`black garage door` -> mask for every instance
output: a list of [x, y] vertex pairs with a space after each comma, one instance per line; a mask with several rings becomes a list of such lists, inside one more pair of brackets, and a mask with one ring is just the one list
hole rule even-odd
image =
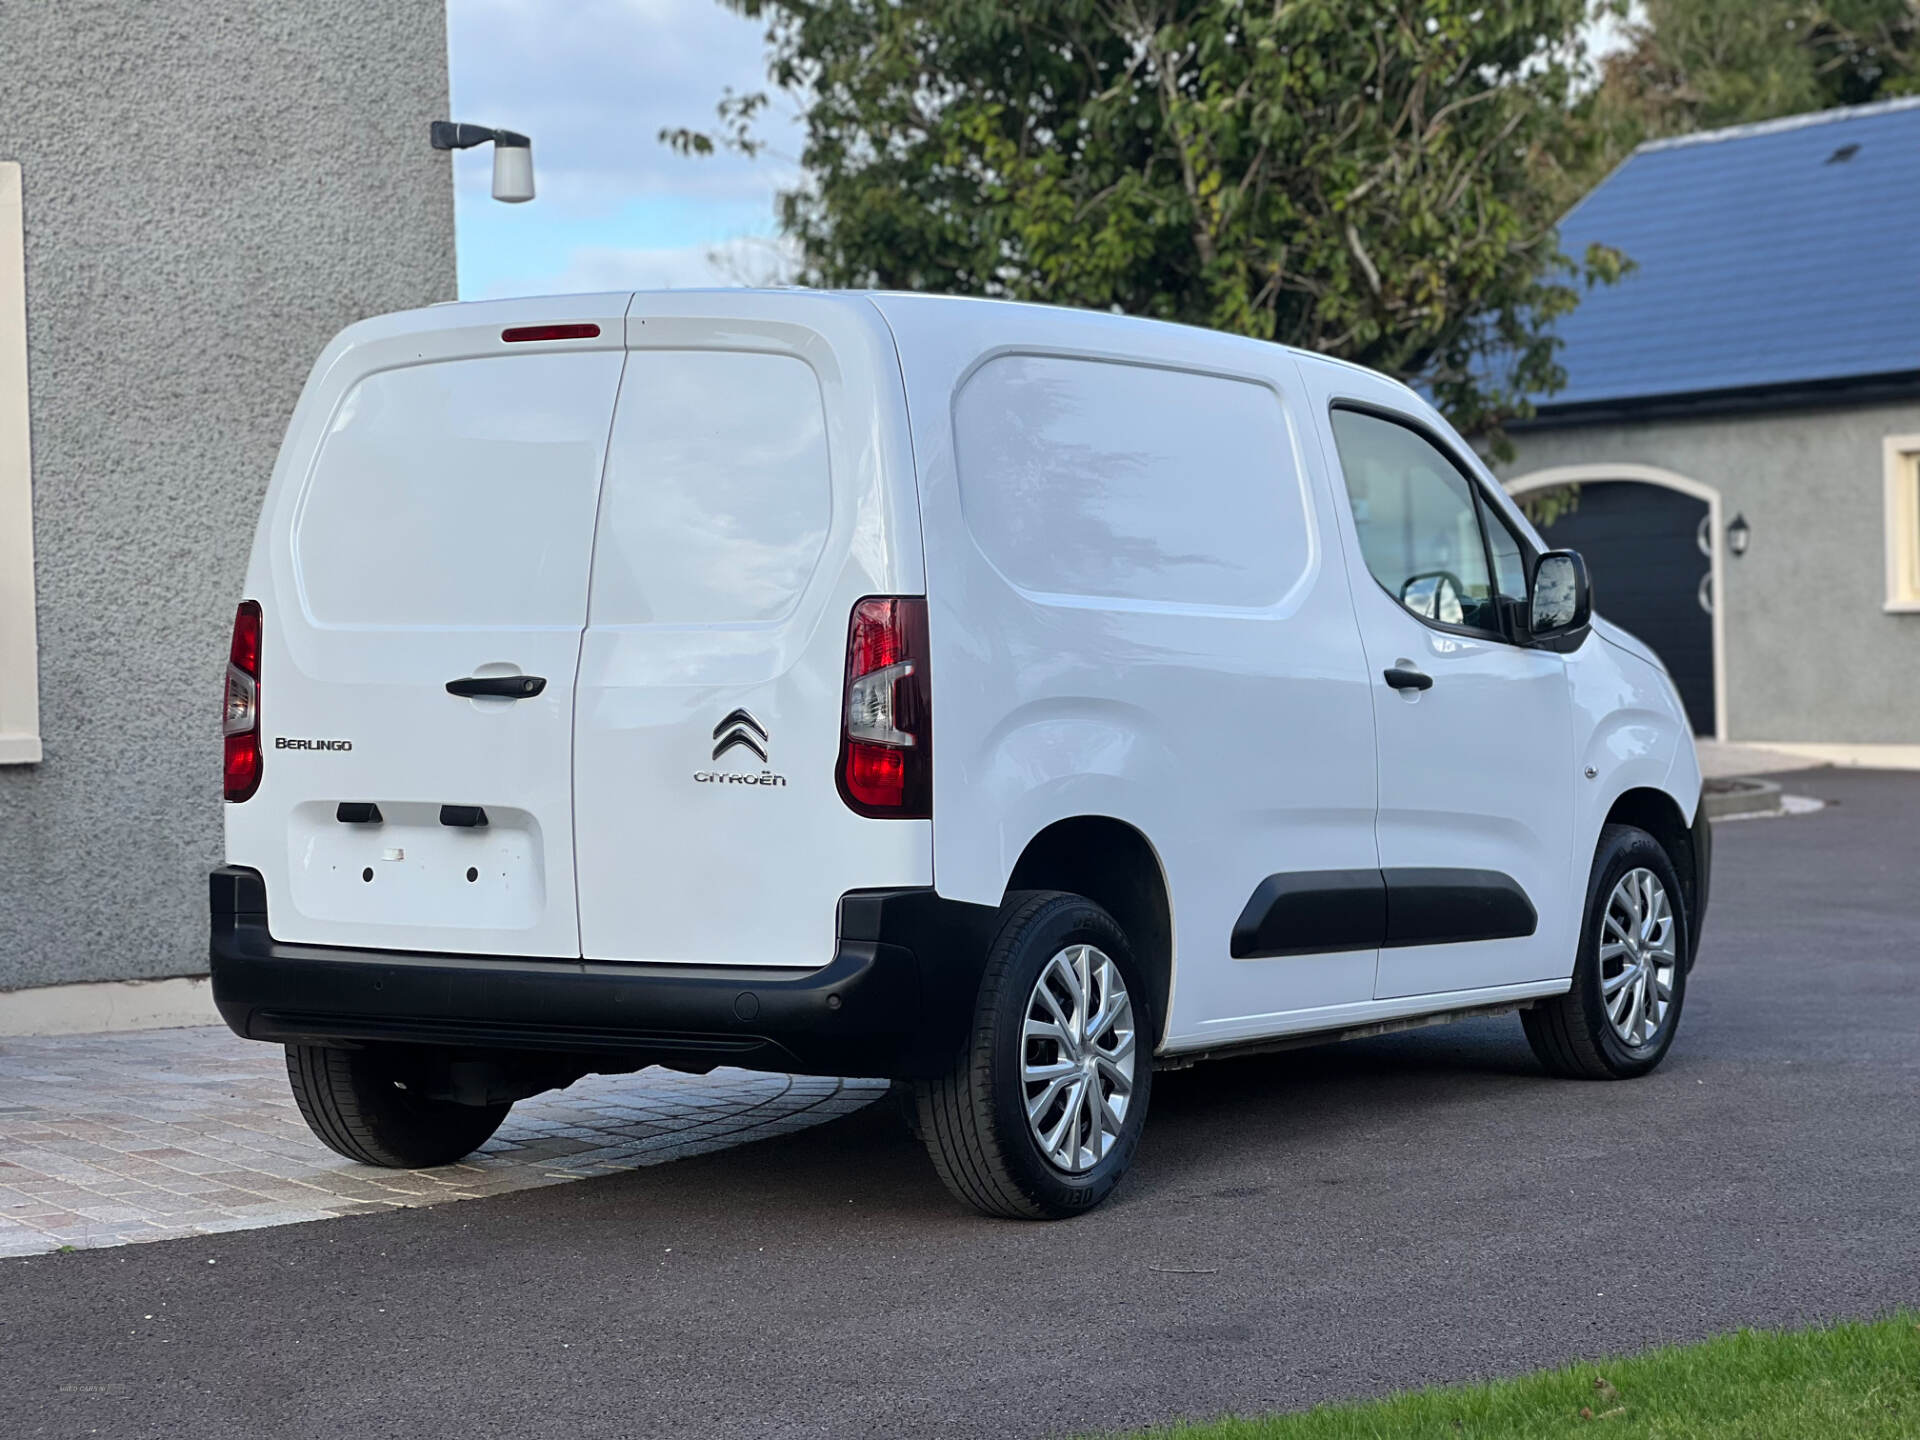
[[1712, 735], [1716, 727], [1713, 675], [1710, 558], [1703, 548], [1708, 503], [1665, 487], [1630, 481], [1608, 481], [1521, 496], [1540, 517], [1553, 513], [1551, 523], [1539, 527], [1551, 546], [1581, 551], [1592, 575], [1596, 611], [1648, 644], [1667, 664], [1696, 733]]

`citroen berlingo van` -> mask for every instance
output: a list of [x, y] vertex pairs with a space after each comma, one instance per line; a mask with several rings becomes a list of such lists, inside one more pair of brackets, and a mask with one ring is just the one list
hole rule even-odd
[[903, 294], [721, 291], [599, 295], [444, 306], [355, 324], [318, 358], [268, 489], [233, 632], [224, 699], [226, 865], [211, 876], [211, 963], [219, 1010], [239, 1035], [283, 1045], [298, 1105], [322, 1143], [372, 1166], [438, 1166], [485, 1143], [517, 1100], [595, 1072], [732, 1067], [899, 1080], [941, 1179], [962, 1200], [994, 1216], [1065, 1217], [1101, 1202], [1135, 1155], [1157, 1067], [1516, 1009], [1547, 1071], [1600, 1080], [1645, 1075], [1672, 1045], [1708, 899], [1709, 837], [1685, 712], [1655, 656], [1593, 616], [1580, 558], [1549, 550], [1466, 445], [1416, 393], [1375, 373], [1269, 343], [1108, 314]]

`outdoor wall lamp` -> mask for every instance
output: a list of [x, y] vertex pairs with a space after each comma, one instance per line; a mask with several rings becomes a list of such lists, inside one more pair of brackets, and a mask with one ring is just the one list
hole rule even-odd
[[1737, 514], [1728, 527], [1727, 536], [1731, 553], [1737, 557], [1746, 554], [1750, 541], [1750, 527], [1743, 514]]
[[529, 202], [535, 195], [530, 138], [517, 132], [446, 121], [433, 121], [430, 128], [431, 145], [437, 150], [467, 149], [489, 141], [494, 144], [492, 189], [492, 199], [509, 203]]

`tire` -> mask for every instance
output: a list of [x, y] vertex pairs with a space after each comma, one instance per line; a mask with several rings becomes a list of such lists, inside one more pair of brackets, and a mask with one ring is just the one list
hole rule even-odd
[[287, 1044], [286, 1061], [290, 1084], [301, 1114], [314, 1135], [336, 1153], [364, 1164], [393, 1169], [422, 1169], [454, 1163], [488, 1141], [510, 1111], [511, 1103], [474, 1107], [420, 1097], [403, 1088], [389, 1059], [377, 1051]]
[[[1152, 997], [1124, 934], [1106, 910], [1082, 897], [1062, 892], [1021, 892], [1007, 898], [989, 953], [968, 1039], [944, 1076], [914, 1084], [918, 1129], [944, 1185], [960, 1200], [989, 1216], [1019, 1219], [1060, 1219], [1087, 1212], [1107, 1198], [1132, 1161], [1145, 1120], [1151, 1090], [1153, 1038], [1157, 1033]], [[1051, 1039], [1027, 1039], [1028, 1007], [1048, 1004], [1037, 991], [1045, 972], [1055, 1007], [1040, 1014], [1069, 1016], [1066, 1030], [1044, 1018], [1040, 1024], [1072, 1040], [1072, 1050]], [[1047, 1102], [1039, 1112], [1039, 1129], [1061, 1135], [1059, 1148], [1074, 1157], [1068, 1165], [1050, 1157], [1028, 1116], [1029, 1094]], [[1058, 999], [1063, 984], [1084, 973], [1096, 1014]], [[1023, 1073], [1028, 1064], [1082, 1068], [1030, 1084]], [[1111, 981], [1098, 959], [1111, 960], [1132, 1016], [1128, 1026]], [[1097, 1101], [1087, 1092], [1088, 1075], [1101, 1092]], [[1090, 1039], [1073, 1039], [1084, 1027], [1095, 1030]], [[1118, 1083], [1131, 1062], [1126, 1093]], [[1117, 1015], [1103, 1031], [1097, 1018]], [[1058, 958], [1072, 975], [1052, 968]]]
[[[1572, 985], [1568, 992], [1522, 1011], [1522, 1022], [1532, 1050], [1549, 1073], [1567, 1078], [1626, 1079], [1648, 1074], [1661, 1062], [1673, 1042], [1684, 1005], [1691, 920], [1671, 859], [1651, 834], [1630, 825], [1604, 826], [1591, 873]], [[1634, 1008], [1635, 987], [1630, 977], [1613, 992], [1612, 1005], [1628, 1015], [1628, 1028], [1641, 1027], [1630, 1039], [1612, 1013], [1605, 987], [1635, 965], [1632, 953], [1601, 957], [1602, 946], [1619, 947], [1619, 938], [1607, 925], [1616, 890], [1629, 876], [1651, 875], [1665, 895], [1672, 920], [1656, 945], [1647, 949], [1655, 983], [1667, 968], [1661, 953], [1672, 953], [1671, 974], [1663, 983], [1670, 995], [1656, 1024], [1649, 1010]], [[1615, 924], [1626, 921], [1625, 930], [1640, 932], [1629, 912], [1615, 911]], [[1644, 912], [1647, 905], [1635, 882], [1636, 902]], [[1653, 984], [1656, 1002], [1660, 983]]]

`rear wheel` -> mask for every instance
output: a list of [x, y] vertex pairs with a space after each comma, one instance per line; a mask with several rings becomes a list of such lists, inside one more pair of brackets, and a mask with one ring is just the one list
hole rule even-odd
[[1672, 1043], [1685, 997], [1689, 922], [1677, 876], [1665, 851], [1649, 833], [1632, 826], [1610, 825], [1603, 829], [1593, 868], [1573, 982], [1569, 992], [1522, 1012], [1523, 1028], [1536, 1055], [1551, 1073], [1574, 1078], [1616, 1079], [1643, 1076], [1659, 1064]]
[[453, 1163], [479, 1147], [493, 1135], [511, 1109], [510, 1102], [477, 1107], [426, 1098], [409, 1090], [392, 1058], [379, 1051], [286, 1045], [287, 1074], [300, 1112], [314, 1135], [335, 1152], [364, 1164], [397, 1169], [428, 1168]]
[[1059, 892], [1028, 892], [1009, 897], [989, 953], [969, 1041], [945, 1075], [915, 1085], [918, 1130], [943, 1181], [955, 1196], [990, 1216], [1053, 1220], [1084, 1212], [1105, 1199], [1131, 1162], [1143, 1126], [1151, 1087], [1151, 1001], [1125, 936], [1106, 910], [1080, 896]]

